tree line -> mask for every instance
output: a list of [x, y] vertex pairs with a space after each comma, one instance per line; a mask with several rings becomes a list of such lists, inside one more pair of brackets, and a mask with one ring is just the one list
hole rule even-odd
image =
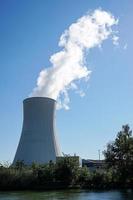
[[114, 141], [107, 144], [107, 148], [103, 152], [105, 158], [104, 163], [104, 168], [91, 171], [85, 166], [80, 168], [78, 160], [74, 159], [69, 156], [64, 156], [64, 158], [59, 160], [55, 163], [51, 161], [47, 164], [41, 164], [33, 163], [29, 166], [25, 165], [23, 161], [17, 161], [14, 166], [10, 165], [11, 166], [5, 165], [0, 164], [0, 190], [11, 190], [40, 189], [54, 189], [75, 188], [98, 189], [126, 188], [133, 188], [133, 139], [132, 132], [128, 125], [124, 125], [121, 130], [117, 135]]

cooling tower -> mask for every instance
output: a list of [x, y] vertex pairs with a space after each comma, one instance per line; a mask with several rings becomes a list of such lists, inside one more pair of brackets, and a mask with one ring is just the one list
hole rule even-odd
[[18, 160], [20, 161], [24, 160], [24, 163], [29, 165], [33, 163], [34, 162], [42, 164], [43, 163], [48, 163], [50, 160], [55, 161], [57, 156], [61, 156], [61, 154], [55, 131], [55, 111], [56, 101], [52, 99], [44, 97], [30, 97], [32, 98], [28, 98], [23, 101], [23, 111], [24, 115], [22, 131], [21, 136], [19, 143], [13, 163], [14, 165]]

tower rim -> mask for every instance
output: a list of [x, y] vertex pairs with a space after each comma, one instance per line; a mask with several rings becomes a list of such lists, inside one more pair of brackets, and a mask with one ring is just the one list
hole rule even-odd
[[52, 98], [46, 97], [36, 96], [38, 97], [29, 97], [24, 99], [23, 102], [25, 102], [33, 100], [38, 100], [36, 99], [41, 100], [41, 99], [44, 100], [49, 100], [55, 102], [56, 102], [56, 100]]

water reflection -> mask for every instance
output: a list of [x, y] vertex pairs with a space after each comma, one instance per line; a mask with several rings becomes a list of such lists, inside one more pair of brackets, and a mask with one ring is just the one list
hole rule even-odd
[[118, 191], [111, 191], [93, 192], [82, 190], [66, 190], [62, 191], [58, 191], [40, 192], [0, 192], [0, 200], [133, 200], [133, 192], [132, 190]]

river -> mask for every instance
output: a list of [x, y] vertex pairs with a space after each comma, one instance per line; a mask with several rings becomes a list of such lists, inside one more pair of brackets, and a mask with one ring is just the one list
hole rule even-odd
[[60, 191], [56, 191], [40, 192], [1, 192], [0, 193], [0, 200], [133, 200], [133, 191], [129, 190], [117, 191], [118, 190], [112, 191], [100, 191], [95, 192], [83, 190], [64, 190]]

